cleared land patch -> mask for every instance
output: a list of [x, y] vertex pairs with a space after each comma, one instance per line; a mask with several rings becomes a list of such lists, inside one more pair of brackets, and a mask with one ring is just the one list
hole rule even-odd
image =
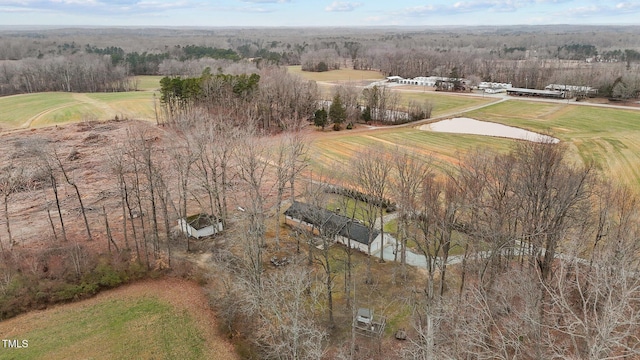
[[0, 332], [5, 339], [28, 339], [28, 348], [18, 349], [2, 349], [0, 359], [142, 359], [236, 359], [231, 345], [215, 333], [215, 324], [212, 313], [208, 308], [206, 298], [196, 284], [176, 279], [164, 279], [137, 283], [100, 294], [94, 298], [77, 303], [62, 305], [46, 310], [32, 312], [0, 323]]
[[288, 70], [290, 73], [299, 75], [308, 80], [317, 81], [332, 82], [336, 81], [341, 82], [350, 82], [348, 81], [356, 82], [366, 80], [378, 80], [386, 78], [379, 71], [364, 70], [342, 69], [323, 72], [314, 72], [302, 71], [301, 66], [297, 65], [298, 66], [289, 66]]

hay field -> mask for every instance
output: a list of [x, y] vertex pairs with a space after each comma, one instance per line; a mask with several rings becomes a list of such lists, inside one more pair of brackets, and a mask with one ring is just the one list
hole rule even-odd
[[34, 311], [0, 323], [0, 332], [4, 339], [28, 340], [28, 347], [19, 349], [1, 349], [0, 359], [129, 359], [200, 359], [213, 358], [236, 359], [232, 346], [222, 337], [217, 335], [213, 316], [207, 306], [206, 298], [196, 284], [176, 279], [162, 279], [153, 281], [144, 281], [102, 293], [94, 298], [41, 311]]
[[422, 92], [418, 91], [403, 91], [402, 87], [394, 87], [393, 90], [399, 92], [401, 101], [403, 105], [407, 105], [411, 100], [421, 102], [426, 100], [430, 101], [433, 105], [432, 117], [438, 117], [447, 114], [462, 112], [474, 107], [495, 102], [495, 98], [487, 98], [475, 96], [470, 96], [451, 93], [446, 93], [430, 91], [426, 91]]
[[0, 129], [13, 129], [23, 127], [28, 127], [29, 121], [32, 119], [56, 110], [77, 105], [79, 103], [73, 98], [71, 93], [39, 93], [35, 94], [23, 94], [4, 97], [0, 97], [0, 109], [3, 109], [0, 113]]
[[297, 65], [298, 66], [288, 66], [288, 70], [290, 73], [299, 75], [305, 79], [320, 82], [358, 82], [366, 80], [372, 81], [384, 79], [384, 75], [377, 71], [345, 69], [333, 70], [325, 72], [314, 72], [302, 71], [301, 66]]
[[489, 147], [495, 148], [501, 151], [507, 151], [513, 140], [499, 138], [470, 135], [462, 135], [422, 131], [415, 128], [404, 127], [402, 128], [384, 128], [373, 130], [359, 130], [352, 132], [348, 130], [318, 134], [311, 145], [310, 154], [311, 167], [315, 173], [330, 177], [340, 178], [341, 174], [348, 173], [345, 169], [351, 159], [367, 146], [386, 147], [390, 149], [404, 149], [414, 153], [418, 156], [433, 157], [436, 161], [435, 166], [447, 166], [446, 164], [456, 163], [465, 153], [476, 148]]
[[135, 80], [137, 83], [137, 87], [139, 91], [157, 91], [160, 87], [160, 80], [165, 76], [145, 75], [135, 76]]

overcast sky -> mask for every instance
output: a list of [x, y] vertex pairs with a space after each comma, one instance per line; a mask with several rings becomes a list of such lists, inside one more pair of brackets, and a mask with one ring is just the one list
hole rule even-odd
[[452, 0], [367, 0], [351, 1], [309, 0], [112, 0], [0, 0], [0, 25], [43, 25], [166, 26], [363, 26], [398, 25], [414, 26], [427, 25], [482, 25], [547, 24], [640, 24], [640, 0]]

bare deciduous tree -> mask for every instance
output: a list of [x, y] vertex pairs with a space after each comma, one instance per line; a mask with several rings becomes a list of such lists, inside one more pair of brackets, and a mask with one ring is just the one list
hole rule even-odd
[[321, 359], [325, 353], [325, 340], [328, 334], [316, 324], [313, 313], [309, 307], [310, 302], [308, 290], [312, 285], [311, 273], [298, 264], [292, 264], [266, 277], [265, 282], [265, 300], [260, 316], [260, 322], [257, 332], [257, 341], [266, 358], [298, 360], [307, 359]]
[[[379, 217], [381, 240], [380, 259], [384, 262], [384, 202], [389, 190], [388, 188], [390, 179], [391, 167], [391, 160], [387, 153], [386, 149], [367, 148], [356, 156], [352, 161], [350, 165], [355, 185], [367, 195], [369, 196], [371, 201], [366, 202], [367, 216], [366, 222], [369, 229], [368, 254], [371, 258], [371, 245], [373, 241], [373, 235], [377, 220]], [[367, 278], [371, 282], [370, 259], [368, 261], [368, 273]]]

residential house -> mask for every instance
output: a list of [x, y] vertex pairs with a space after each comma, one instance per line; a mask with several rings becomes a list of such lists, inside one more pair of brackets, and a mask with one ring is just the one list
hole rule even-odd
[[305, 203], [295, 201], [285, 212], [285, 222], [290, 225], [298, 228], [302, 228], [314, 234], [332, 237], [335, 241], [367, 253], [369, 241], [371, 241], [371, 253], [377, 252], [384, 246], [393, 242], [393, 238], [385, 233], [384, 242], [379, 231], [375, 230], [371, 231], [368, 227], [358, 221], [317, 206]]

